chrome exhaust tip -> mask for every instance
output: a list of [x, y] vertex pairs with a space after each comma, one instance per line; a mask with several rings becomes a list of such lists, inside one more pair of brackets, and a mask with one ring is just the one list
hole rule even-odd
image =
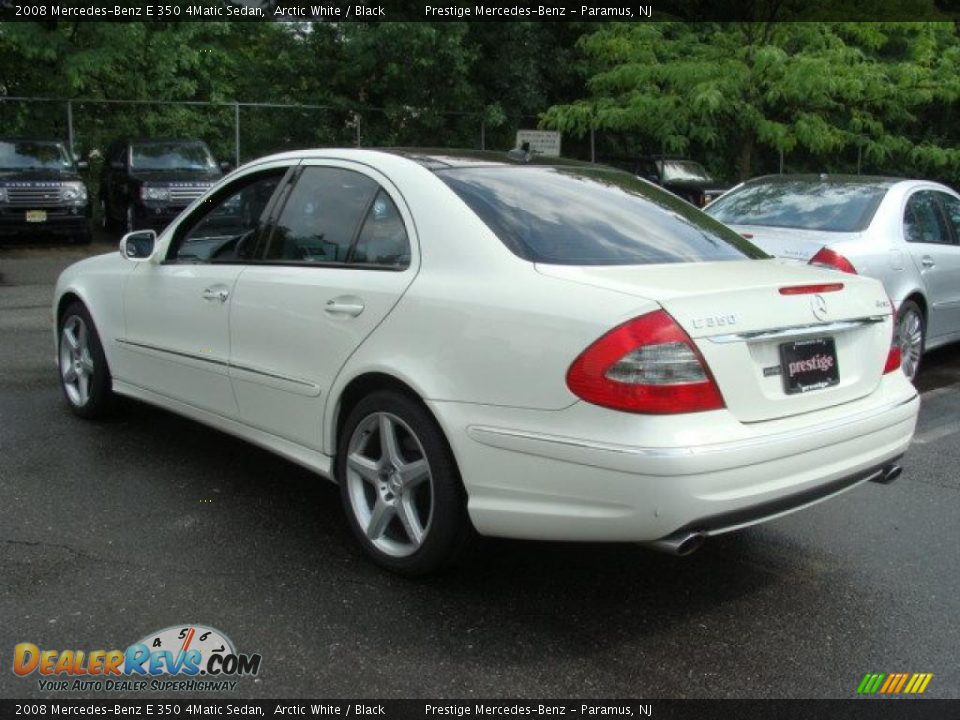
[[897, 464], [891, 464], [882, 468], [877, 475], [870, 479], [872, 481], [881, 484], [889, 484], [895, 481], [902, 473], [902, 467]]
[[649, 547], [658, 551], [677, 556], [686, 556], [691, 554], [700, 548], [708, 537], [705, 533], [698, 531], [681, 531], [674, 534], [645, 544]]

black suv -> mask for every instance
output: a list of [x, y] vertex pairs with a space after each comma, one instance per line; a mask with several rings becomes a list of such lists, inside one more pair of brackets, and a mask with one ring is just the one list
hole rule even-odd
[[201, 141], [188, 139], [152, 140], [116, 140], [108, 148], [102, 170], [99, 194], [101, 221], [106, 230], [120, 229], [127, 233], [140, 229], [162, 229], [195, 199], [202, 194], [231, 167], [228, 163], [217, 163], [206, 144]]
[[632, 173], [644, 179], [657, 184], [698, 207], [702, 207], [711, 202], [724, 193], [728, 188], [716, 182], [699, 162], [677, 157], [659, 156], [648, 156], [631, 160], [615, 159], [607, 161], [609, 164]]
[[86, 162], [76, 162], [61, 141], [20, 138], [0, 138], [0, 234], [42, 233], [68, 237], [74, 241], [88, 243], [91, 239], [89, 222], [91, 211], [87, 188], [78, 173], [87, 167]]

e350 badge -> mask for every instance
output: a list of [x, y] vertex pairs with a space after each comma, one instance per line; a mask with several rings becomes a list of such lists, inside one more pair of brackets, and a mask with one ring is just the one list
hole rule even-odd
[[147, 636], [123, 650], [60, 650], [42, 649], [34, 643], [18, 643], [14, 649], [13, 671], [18, 676], [27, 677], [34, 673], [39, 675], [38, 686], [41, 691], [191, 691], [215, 691], [234, 690], [240, 677], [258, 675], [262, 655], [237, 653], [233, 643], [222, 633], [214, 628], [193, 624], [169, 627]]

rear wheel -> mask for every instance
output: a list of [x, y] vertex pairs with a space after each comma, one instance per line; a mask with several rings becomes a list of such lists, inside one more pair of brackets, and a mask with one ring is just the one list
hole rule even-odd
[[72, 239], [74, 243], [79, 244], [90, 244], [92, 240], [91, 232], [89, 228], [86, 228], [73, 235]]
[[378, 391], [361, 400], [348, 416], [338, 442], [337, 477], [340, 484], [342, 502], [352, 531], [366, 554], [382, 567], [407, 575], [422, 575], [444, 567], [456, 558], [469, 536], [470, 526], [466, 511], [466, 498], [454, 458], [436, 422], [419, 402], [402, 394], [390, 391]]
[[922, 311], [916, 302], [907, 299], [901, 306], [898, 311], [897, 341], [901, 351], [901, 369], [909, 380], [914, 381], [918, 373], [925, 344], [925, 323]]
[[83, 303], [75, 302], [68, 306], [62, 316], [59, 328], [58, 364], [60, 371], [60, 381], [63, 394], [71, 410], [82, 418], [95, 419], [106, 416], [112, 410], [115, 398], [112, 389], [112, 382], [100, 339], [89, 313]]

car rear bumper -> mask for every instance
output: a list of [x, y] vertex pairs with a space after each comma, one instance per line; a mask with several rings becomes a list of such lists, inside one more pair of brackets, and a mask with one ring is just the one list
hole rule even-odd
[[470, 516], [480, 534], [547, 540], [652, 542], [684, 530], [717, 534], [782, 515], [834, 496], [870, 479], [904, 453], [913, 435], [920, 399], [904, 379], [888, 375], [875, 393], [858, 401], [801, 416], [760, 423], [737, 423], [726, 411], [667, 417], [636, 416], [578, 403], [563, 411], [541, 412], [439, 402], [430, 404], [449, 436], [468, 491]]

